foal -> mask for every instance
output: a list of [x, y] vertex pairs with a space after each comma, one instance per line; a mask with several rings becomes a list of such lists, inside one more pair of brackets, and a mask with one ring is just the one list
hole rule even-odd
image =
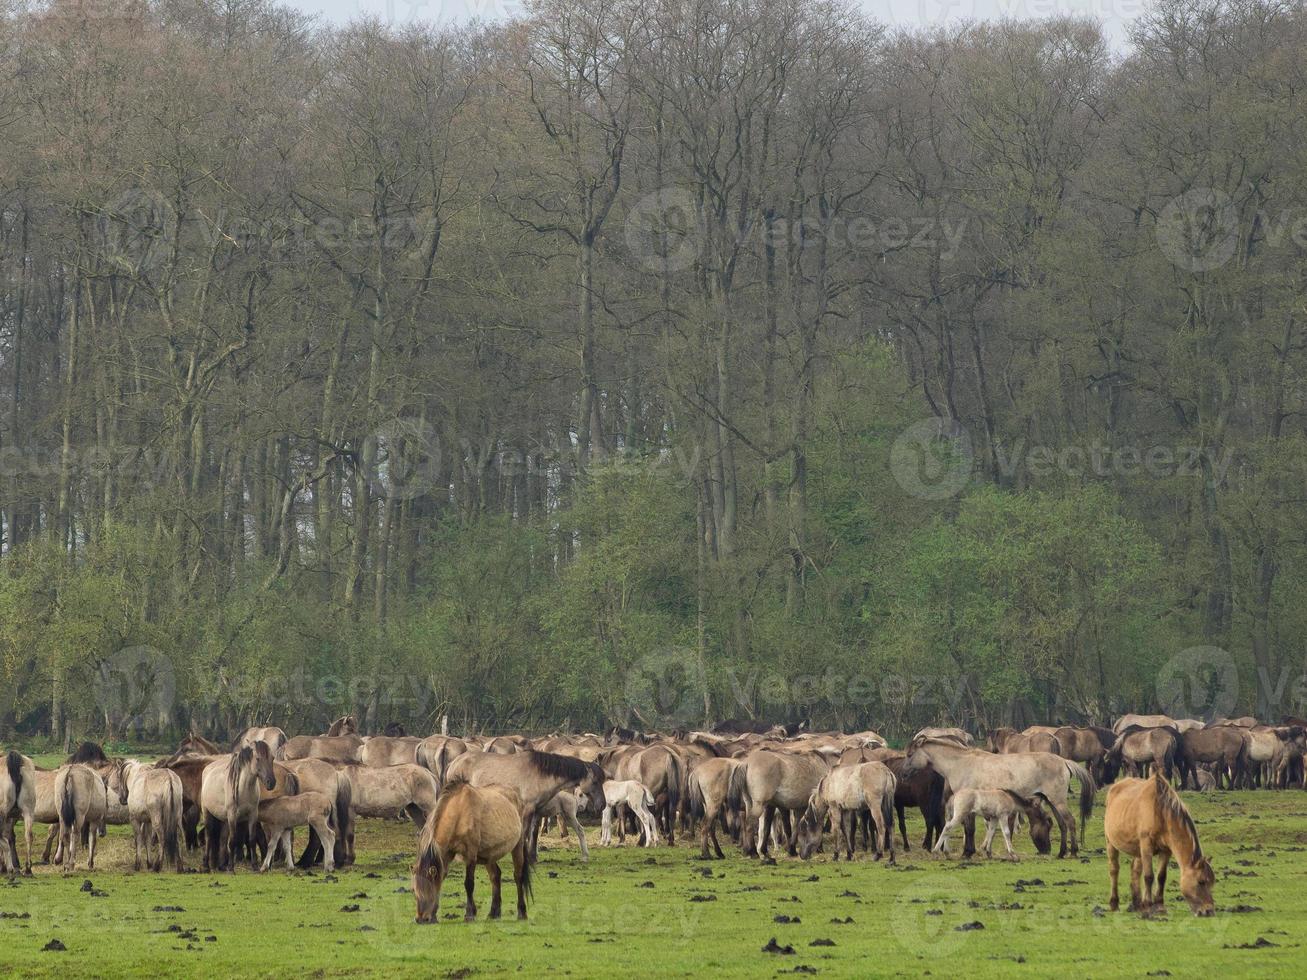
[[996, 831], [1001, 829], [1008, 858], [1013, 861], [1019, 860], [1011, 843], [1011, 836], [1024, 813], [1028, 812], [1032, 802], [1009, 790], [995, 789], [963, 789], [954, 794], [948, 802], [949, 819], [941, 831], [933, 852], [947, 855], [947, 835], [970, 816], [979, 815], [985, 820], [987, 831], [982, 846], [987, 857], [992, 857], [992, 841]]
[[[660, 839], [653, 814], [654, 798], [648, 789], [637, 780], [610, 780], [603, 783], [604, 805], [601, 816], [601, 846], [612, 846], [612, 819], [616, 806], [624, 804], [636, 816], [643, 833], [644, 847], [656, 846]], [[618, 819], [619, 840], [625, 841], [624, 815]], [[584, 794], [578, 795], [584, 800]]]
[[258, 819], [268, 843], [267, 851], [260, 870], [267, 872], [280, 846], [284, 851], [287, 870], [293, 870], [293, 828], [300, 826], [310, 826], [317, 834], [322, 846], [324, 870], [329, 873], [334, 869], [334, 854], [335, 834], [332, 820], [334, 804], [332, 799], [321, 793], [310, 791], [294, 795], [279, 797], [261, 801], [258, 806]]
[[466, 866], [465, 883], [466, 896], [465, 921], [474, 922], [477, 910], [473, 897], [476, 864], [484, 864], [490, 877], [493, 891], [490, 919], [501, 915], [501, 874], [498, 861], [511, 852], [517, 891], [517, 914], [519, 919], [526, 919], [526, 896], [531, 892], [530, 867], [524, 834], [523, 801], [512, 787], [496, 784], [476, 788], [461, 779], [450, 779], [420, 836], [417, 857], [412, 873], [412, 882], [416, 903], [416, 921], [420, 924], [433, 924], [437, 921], [441, 889], [454, 857], [461, 858]]

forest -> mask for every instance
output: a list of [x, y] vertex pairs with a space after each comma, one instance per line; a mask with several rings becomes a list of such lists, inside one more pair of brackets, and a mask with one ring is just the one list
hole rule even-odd
[[1300, 714], [1307, 638], [1307, 11], [1280, 0], [1160, 0], [1145, 8], [1120, 49], [1093, 22], [1065, 17], [901, 30], [838, 0], [532, 0], [519, 18], [469, 26], [325, 25], [270, 0], [0, 1], [0, 737], [98, 738], [194, 728], [216, 734], [268, 719], [294, 733], [352, 711], [367, 732], [396, 721], [412, 732], [696, 727], [732, 717], [901, 733], [920, 725], [1106, 721], [1121, 711]]

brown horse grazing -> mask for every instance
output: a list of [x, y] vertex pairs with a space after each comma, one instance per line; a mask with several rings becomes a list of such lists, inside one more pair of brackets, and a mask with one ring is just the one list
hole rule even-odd
[[412, 885], [416, 903], [416, 923], [433, 925], [438, 919], [440, 892], [452, 860], [459, 857], [466, 865], [465, 884], [466, 897], [465, 922], [475, 921], [477, 909], [474, 900], [475, 867], [479, 863], [486, 867], [492, 886], [492, 901], [489, 917], [496, 920], [501, 914], [501, 874], [498, 861], [511, 851], [517, 895], [517, 918], [526, 919], [526, 898], [531, 892], [530, 864], [525, 837], [526, 828], [521, 815], [525, 808], [524, 800], [509, 786], [497, 785], [475, 787], [458, 778], [451, 778], [422, 831], [412, 875]]
[[858, 815], [866, 810], [874, 826], [873, 838], [875, 859], [880, 860], [883, 852], [882, 843], [889, 852], [889, 864], [895, 864], [893, 829], [893, 813], [896, 779], [890, 769], [882, 762], [868, 762], [834, 768], [820, 779], [810, 799], [808, 808], [799, 819], [796, 834], [799, 855], [807, 861], [821, 843], [823, 829], [829, 813], [834, 834], [833, 859], [838, 861], [843, 836], [847, 860], [853, 859], [855, 829]]
[[[1111, 787], [1107, 795], [1104, 824], [1111, 888], [1109, 907], [1118, 911], [1119, 854], [1123, 851], [1132, 857], [1130, 910], [1148, 914], [1152, 911], [1164, 911], [1164, 893], [1169, 860], [1174, 853], [1181, 871], [1180, 891], [1196, 916], [1214, 915], [1213, 887], [1214, 874], [1208, 859], [1203, 855], [1194, 823], [1187, 809], [1170, 784], [1155, 771], [1150, 779], [1124, 779]], [[1161, 863], [1154, 892], [1153, 858], [1156, 853]], [[1141, 895], [1140, 882], [1141, 872], [1145, 886]]]
[[1153, 770], [1160, 769], [1169, 780], [1178, 761], [1180, 737], [1171, 727], [1153, 727], [1127, 726], [1104, 755], [1102, 769], [1105, 781], [1112, 782], [1124, 767], [1132, 776], [1148, 775], [1150, 765]]
[[1176, 760], [1180, 773], [1182, 785], [1197, 785], [1190, 782], [1198, 763], [1216, 763], [1214, 772], [1219, 789], [1224, 776], [1226, 789], [1236, 789], [1246, 780], [1248, 750], [1250, 738], [1247, 732], [1237, 726], [1188, 730], [1180, 735]]
[[[89, 766], [80, 764], [62, 766], [56, 777], [55, 790], [59, 811], [59, 831], [64, 873], [69, 873], [76, 869], [77, 846], [79, 839], [86, 841], [88, 848], [88, 868], [93, 870], [98, 837], [108, 812], [108, 793], [104, 780]], [[119, 794], [119, 802], [126, 803], [127, 791], [124, 785]]]

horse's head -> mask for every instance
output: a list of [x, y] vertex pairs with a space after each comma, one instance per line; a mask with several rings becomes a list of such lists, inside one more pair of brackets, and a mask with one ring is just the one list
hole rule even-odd
[[822, 832], [824, 821], [824, 814], [819, 817], [818, 812], [819, 806], [814, 797], [810, 801], [808, 806], [798, 821], [796, 836], [798, 854], [803, 860], [808, 860], [820, 849], [822, 842]]
[[932, 764], [923, 742], [915, 739], [907, 748], [905, 757], [901, 765], [899, 776], [900, 780], [908, 780]]
[[420, 846], [418, 857], [412, 872], [412, 887], [416, 902], [416, 912], [415, 921], [419, 924], [434, 924], [438, 922], [439, 903], [441, 887], [447, 868], [434, 841], [425, 834]]
[[129, 759], [119, 759], [114, 762], [109, 770], [106, 780], [106, 785], [109, 792], [118, 795], [119, 803], [124, 805], [127, 803], [129, 794], [128, 779], [126, 769]]
[[1053, 821], [1044, 810], [1040, 801], [1037, 799], [1024, 806], [1024, 814], [1028, 822], [1031, 840], [1039, 854], [1049, 854], [1051, 850], [1051, 832]]
[[1201, 917], [1208, 917], [1214, 915], [1214, 902], [1213, 895], [1214, 873], [1209, 860], [1205, 857], [1200, 857], [1191, 865], [1181, 865], [1180, 890], [1182, 895], [1188, 903], [1194, 915]]
[[272, 752], [267, 744], [261, 740], [254, 742], [253, 749], [253, 762], [257, 776], [267, 790], [272, 790], [276, 788], [277, 780], [273, 762]]

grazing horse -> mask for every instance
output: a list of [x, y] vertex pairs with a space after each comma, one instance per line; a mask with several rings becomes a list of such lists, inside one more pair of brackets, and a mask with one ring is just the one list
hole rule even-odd
[[[204, 769], [201, 782], [200, 809], [205, 822], [207, 841], [204, 870], [235, 870], [238, 847], [254, 842], [261, 788], [272, 792], [277, 786], [277, 778], [270, 749], [266, 742], [256, 741], [253, 745], [240, 748], [227, 757], [211, 763]], [[250, 857], [251, 869], [258, 870], [257, 858], [251, 847]]]
[[336, 811], [335, 799], [323, 794], [311, 791], [261, 801], [258, 808], [258, 819], [268, 844], [267, 852], [260, 869], [266, 873], [279, 847], [284, 850], [286, 869], [292, 871], [293, 827], [310, 825], [323, 845], [324, 871], [331, 872], [334, 868], [333, 860], [335, 845], [334, 818]]
[[246, 729], [237, 737], [232, 746], [233, 751], [248, 746], [252, 746], [256, 741], [261, 741], [268, 745], [275, 760], [282, 760], [287, 739], [285, 732], [281, 728], [273, 726], [253, 726]]
[[[746, 758], [744, 765], [732, 772], [731, 795], [737, 795], [745, 801], [746, 806], [740, 846], [746, 856], [767, 856], [771, 840], [773, 822], [778, 809], [783, 811], [783, 823], [788, 823], [789, 811], [797, 816], [806, 808], [820, 780], [831, 768], [826, 758], [816, 753], [792, 753], [758, 748]], [[792, 856], [797, 856], [797, 843], [792, 833], [788, 833], [787, 851]]]
[[981, 750], [965, 748], [947, 740], [931, 739], [912, 743], [902, 770], [905, 779], [929, 764], [942, 775], [955, 793], [965, 789], [1008, 789], [1027, 799], [1039, 796], [1048, 802], [1058, 823], [1061, 839], [1059, 857], [1066, 856], [1068, 826], [1070, 830], [1070, 854], [1077, 855], [1079, 846], [1076, 821], [1066, 805], [1072, 776], [1080, 781], [1080, 820], [1082, 829], [1092, 810], [1095, 785], [1088, 771], [1078, 763], [1047, 753], [1036, 752], [996, 755]]
[[412, 875], [412, 886], [416, 902], [416, 921], [421, 924], [435, 924], [438, 919], [440, 892], [453, 858], [460, 858], [466, 866], [465, 885], [466, 896], [465, 921], [474, 922], [477, 910], [474, 900], [475, 867], [479, 863], [486, 867], [492, 887], [491, 919], [498, 919], [501, 913], [501, 873], [498, 862], [506, 854], [512, 853], [515, 885], [517, 889], [517, 918], [526, 919], [526, 898], [531, 892], [531, 865], [526, 843], [526, 827], [521, 815], [527, 808], [524, 800], [508, 785], [473, 786], [460, 778], [451, 777], [422, 831]]
[[492, 785], [507, 786], [514, 789], [523, 802], [522, 820], [527, 829], [527, 837], [530, 853], [534, 856], [538, 841], [541, 810], [563, 789], [580, 789], [597, 808], [603, 806], [603, 784], [606, 778], [604, 771], [598, 764], [559, 754], [526, 750], [509, 754], [470, 752], [461, 755], [451, 763], [446, 772], [447, 781], [461, 779], [478, 788]]
[[1215, 774], [1219, 789], [1224, 776], [1227, 789], [1236, 789], [1246, 778], [1248, 751], [1250, 736], [1243, 728], [1222, 726], [1213, 728], [1189, 730], [1180, 734], [1176, 761], [1180, 772], [1182, 785], [1190, 785], [1198, 763], [1216, 763]]
[[[980, 816], [986, 823], [986, 833], [981, 847], [987, 858], [992, 858], [992, 841], [996, 830], [1001, 830], [1007, 855], [1010, 860], [1017, 861], [1018, 857], [1012, 846], [1012, 837], [1023, 816], [1038, 813], [1043, 816], [1038, 801], [1024, 798], [1009, 790], [964, 789], [954, 794], [947, 803], [949, 816], [933, 849], [935, 853], [948, 855], [947, 837], [949, 833], [970, 817]], [[1049, 822], [1045, 819], [1044, 831], [1047, 836]], [[1035, 827], [1032, 823], [1032, 839]]]
[[[98, 773], [88, 765], [72, 764], [61, 767], [56, 777], [55, 792], [59, 814], [60, 846], [65, 874], [76, 869], [77, 845], [80, 838], [88, 845], [88, 868], [93, 870], [98, 838], [108, 812], [108, 792], [104, 781]], [[119, 791], [119, 802], [126, 802], [126, 787]]]
[[[717, 859], [723, 859], [724, 855], [717, 838], [716, 829], [718, 822], [729, 833], [726, 821], [744, 806], [741, 794], [744, 787], [743, 782], [732, 784], [731, 773], [744, 764], [740, 760], [722, 757], [699, 761], [690, 772], [688, 779], [688, 801], [691, 814], [700, 819], [701, 859], [708, 859], [710, 837]], [[737, 791], [733, 797], [730, 790], [734, 784]]]
[[[1185, 805], [1170, 784], [1155, 770], [1150, 779], [1125, 779], [1112, 786], [1107, 795], [1104, 824], [1111, 888], [1109, 907], [1113, 912], [1119, 909], [1118, 886], [1120, 851], [1132, 856], [1130, 910], [1148, 914], [1152, 911], [1164, 911], [1164, 893], [1169, 860], [1174, 853], [1180, 868], [1180, 891], [1196, 916], [1214, 915], [1213, 887], [1214, 874], [1209, 860], [1203, 855], [1194, 823]], [[1160, 867], [1154, 892], [1153, 855], [1160, 857]], [[1140, 883], [1141, 872], [1145, 886], [1141, 894]]]
[[[171, 862], [178, 873], [184, 872], [180, 844], [180, 832], [184, 803], [184, 795], [180, 777], [170, 769], [149, 767], [133, 759], [121, 759], [112, 764], [107, 781], [108, 790], [126, 799], [129, 817], [133, 830], [135, 850], [134, 870], [140, 871], [143, 848], [147, 867], [156, 872], [161, 871], [165, 862]], [[155, 861], [150, 855], [157, 841], [159, 858]]]
[[1123, 767], [1127, 767], [1132, 775], [1146, 775], [1149, 766], [1163, 771], [1167, 780], [1171, 778], [1177, 759], [1180, 736], [1170, 727], [1145, 728], [1137, 726], [1127, 726], [1119, 735], [1105, 754], [1102, 768], [1105, 781], [1110, 782], [1114, 780]]
[[24, 822], [26, 857], [25, 873], [31, 875], [32, 828], [35, 821], [36, 799], [36, 767], [31, 759], [12, 749], [5, 753], [4, 766], [0, 770], [0, 870], [17, 873], [20, 864], [13, 836], [13, 826], [17, 815], [21, 814]]
[[834, 834], [833, 860], [839, 861], [840, 841], [844, 838], [847, 860], [853, 860], [855, 830], [858, 814], [865, 810], [869, 812], [875, 827], [873, 836], [875, 860], [879, 860], [883, 853], [882, 844], [889, 849], [889, 864], [895, 863], [893, 828], [894, 799], [897, 781], [889, 768], [882, 762], [867, 762], [849, 766], [838, 766], [822, 776], [812, 794], [807, 808], [799, 820], [796, 834], [800, 856], [808, 860], [820, 844], [828, 812]]

